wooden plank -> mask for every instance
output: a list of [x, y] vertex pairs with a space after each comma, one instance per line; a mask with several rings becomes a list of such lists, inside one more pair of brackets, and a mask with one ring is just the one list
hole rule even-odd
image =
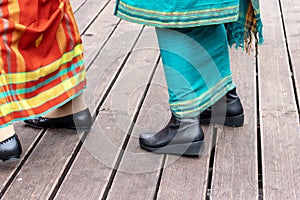
[[267, 111], [262, 113], [262, 124], [261, 126], [263, 138], [263, 179], [263, 191], [264, 199], [285, 199], [298, 200], [300, 196], [299, 188], [300, 172], [299, 166], [300, 162], [299, 154], [300, 150], [300, 134], [297, 113], [293, 112], [273, 111]]
[[[106, 44], [91, 66], [88, 71], [87, 78], [87, 83], [88, 87], [85, 96], [85, 100], [89, 108], [95, 113], [98, 105], [103, 98], [106, 94], [106, 92], [111, 86], [114, 82], [114, 76], [115, 78], [121, 69], [122, 64], [127, 58], [127, 57], [132, 50], [133, 46], [139, 35], [142, 27], [136, 24], [122, 21], [114, 33]], [[129, 35], [128, 33], [128, 29], [131, 30]]]
[[178, 200], [185, 199], [200, 199], [205, 200], [207, 196], [207, 191], [209, 172], [209, 168], [211, 151], [214, 145], [214, 139], [215, 135], [213, 126], [202, 126], [203, 130], [205, 134], [205, 140], [203, 148], [199, 157], [195, 158], [191, 157], [181, 157], [173, 155], [167, 155], [166, 160], [164, 164], [160, 182], [159, 189], [157, 195], [157, 199], [163, 200], [174, 199]]
[[[125, 199], [151, 199], [155, 196], [156, 188], [163, 160], [163, 156], [146, 152], [141, 149], [138, 142], [139, 134], [143, 132], [156, 132], [168, 122], [169, 118], [168, 97], [162, 66], [158, 66], [145, 100], [142, 107], [138, 118], [136, 122], [122, 160], [115, 177], [107, 199]], [[148, 42], [155, 40], [155, 36], [151, 36], [153, 39], [148, 39]]]
[[[97, 2], [89, 0], [82, 7], [79, 11], [74, 14], [76, 21], [80, 31], [84, 47], [85, 65], [87, 69], [94, 60], [94, 59], [100, 52], [103, 47], [114, 31], [120, 20], [120, 19], [114, 16], [112, 12], [115, 6], [115, 2], [113, 1], [104, 0]], [[89, 10], [91, 6], [94, 9]], [[90, 15], [85, 16], [87, 12]], [[87, 29], [86, 31], [86, 27], [90, 27]]]
[[245, 117], [244, 126], [239, 128], [233, 128], [218, 126], [217, 145], [216, 143], [211, 192], [211, 199], [230, 199], [235, 200], [244, 199], [258, 199], [258, 176], [257, 139], [256, 94], [256, 68], [255, 59], [253, 55], [250, 56], [241, 51], [232, 50], [231, 53], [232, 68], [233, 78], [237, 86], [237, 91], [241, 99], [244, 109]]
[[3, 199], [47, 199], [49, 194], [48, 194], [55, 185], [55, 184], [59, 178], [61, 170], [65, 167], [67, 161], [70, 157], [74, 148], [74, 144], [78, 143], [79, 138], [75, 131], [66, 130], [60, 129], [52, 129], [47, 131], [47, 132], [40, 142], [37, 147], [32, 153], [16, 177], [13, 181], [7, 192], [4, 194]]
[[15, 130], [21, 142], [22, 147], [23, 151], [21, 160], [16, 162], [6, 163], [0, 162], [0, 172], [1, 170], [0, 177], [0, 190], [2, 195], [2, 193], [4, 188], [6, 188], [9, 180], [16, 172], [16, 171], [20, 166], [25, 156], [27, 156], [33, 147], [33, 145], [38, 138], [39, 138], [42, 131], [40, 130], [32, 130], [32, 128], [26, 127], [25, 127], [23, 122], [16, 122], [18, 123], [14, 123]]
[[300, 163], [299, 157], [300, 147], [299, 143], [300, 139], [298, 117], [290, 74], [290, 70], [281, 20], [281, 15], [278, 3], [277, 1], [262, 1], [262, 11], [264, 22], [266, 40], [264, 45], [259, 48], [259, 64], [260, 102], [261, 115], [260, 119], [261, 123], [263, 179], [263, 191], [264, 199], [300, 199], [299, 189]]
[[[259, 53], [260, 62], [259, 65], [259, 73], [261, 76], [260, 80], [261, 98], [260, 104], [261, 110], [266, 110], [271, 111], [275, 110], [284, 111], [296, 111], [295, 100], [293, 90], [290, 77], [290, 71], [284, 36], [283, 31], [282, 23], [281, 22], [279, 6], [277, 1], [272, 2], [264, 3], [262, 5], [262, 14], [264, 22], [264, 26], [265, 42], [261, 47]], [[269, 8], [273, 10], [273, 12], [268, 12]], [[270, 52], [272, 53], [270, 56]]]
[[[79, 142], [79, 135], [76, 134], [76, 131], [64, 130], [56, 130], [52, 129], [47, 131], [45, 135], [25, 164], [7, 192], [5, 198], [11, 198], [16, 199], [17, 197], [24, 198], [36, 198], [45, 199], [49, 197], [65, 168]], [[124, 54], [129, 52], [137, 37], [140, 31], [141, 27], [133, 24], [129, 24], [125, 23], [120, 24], [120, 32], [125, 31], [128, 27], [132, 27], [134, 30], [130, 36], [124, 37], [121, 39], [126, 39], [127, 43], [117, 51], [111, 51], [112, 46], [118, 46], [121, 38], [115, 37], [111, 37], [112, 44], [107, 43], [107, 48], [110, 50], [103, 50], [103, 54], [98, 58], [102, 61], [96, 60], [94, 65], [88, 70], [87, 77], [89, 86], [85, 93], [85, 98], [87, 99], [87, 103], [93, 113], [96, 113], [97, 104], [104, 96], [106, 90], [119, 69], [121, 64], [125, 58]], [[120, 58], [111, 65], [111, 61], [116, 58], [113, 56]], [[37, 173], [31, 169], [43, 169]], [[101, 87], [97, 87], [99, 83], [101, 83]], [[100, 68], [95, 66], [106, 66]], [[106, 29], [110, 27], [102, 27]], [[99, 65], [100, 61], [103, 65]], [[31, 190], [31, 194], [27, 192]], [[64, 133], [65, 137], [62, 136]]]
[[[172, 199], [176, 200], [191, 199], [199, 199], [206, 200], [206, 192], [208, 180], [209, 169], [210, 151], [204, 154], [198, 158], [185, 157], [181, 157], [168, 155], [165, 164], [157, 197], [161, 200], [165, 200]], [[209, 138], [208, 128], [204, 126], [204, 131]]]
[[78, 27], [81, 33], [87, 28], [106, 6], [110, 1], [111, 0], [87, 0], [78, 11], [74, 13], [74, 16], [76, 20], [77, 24]]
[[[81, 36], [83, 43], [84, 48], [85, 64], [86, 68], [88, 68], [100, 52], [103, 47], [114, 31], [120, 20], [120, 19], [114, 16], [112, 11], [114, 10], [115, 5], [115, 1], [105, 0], [86, 0], [82, 7], [74, 14]], [[90, 27], [87, 29], [86, 31], [86, 27]]]
[[[113, 10], [115, 6], [115, 2], [111, 1], [99, 15], [82, 36], [82, 39], [84, 47], [85, 64], [86, 68], [90, 67], [91, 63], [94, 62], [94, 58], [100, 53], [100, 51], [106, 43], [109, 40], [120, 20], [120, 19], [113, 15], [112, 14], [112, 10]], [[116, 53], [116, 56], [121, 56], [117, 53], [121, 50], [125, 53], [127, 53], [126, 51], [124, 52], [124, 48], [128, 47], [124, 45], [118, 49]], [[78, 22], [83, 24], [85, 23], [81, 22], [81, 17], [80, 19], [79, 17]], [[131, 30], [135, 30], [137, 28], [132, 27], [133, 29]], [[133, 37], [132, 36], [131, 40], [135, 38]], [[132, 34], [135, 35], [134, 31]], [[121, 34], [117, 32], [116, 34]], [[126, 38], [126, 36], [123, 37]], [[129, 44], [131, 43], [126, 43]], [[102, 63], [105, 64], [107, 63]]]
[[300, 19], [300, 4], [294, 1], [290, 0], [285, 0], [283, 1], [281, 0], [282, 9], [283, 13], [284, 24], [285, 28], [288, 46], [288, 50], [289, 50], [292, 67], [294, 74], [296, 85], [297, 92], [298, 96], [298, 102], [300, 102], [300, 70], [298, 66], [300, 66], [300, 33], [300, 27], [299, 23]]
[[86, 3], [87, 0], [70, 0], [70, 4], [71, 2], [72, 9], [74, 13], [78, 11], [81, 6], [85, 3]]
[[[142, 99], [145, 88], [157, 59], [158, 54], [157, 50], [155, 51], [147, 49], [143, 49], [145, 42], [148, 42], [147, 37], [142, 36], [136, 47], [137, 51], [133, 51], [107, 99], [102, 107], [93, 127], [90, 133], [84, 143], [84, 148], [82, 148], [70, 171], [57, 194], [56, 199], [79, 199], [83, 198], [92, 199], [97, 199], [104, 194], [105, 189], [109, 181], [110, 176], [113, 171], [119, 153], [132, 123], [133, 118], [138, 108], [139, 103]], [[76, 182], [76, 187], [73, 186]], [[123, 38], [125, 42], [127, 40]]]

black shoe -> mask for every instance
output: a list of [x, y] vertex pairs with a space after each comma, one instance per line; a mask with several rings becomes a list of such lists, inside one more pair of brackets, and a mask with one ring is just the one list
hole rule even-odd
[[[205, 124], [220, 124], [225, 126], [234, 127], [239, 127], [243, 126], [244, 122], [244, 118], [243, 107], [239, 98], [236, 92], [236, 89], [232, 89], [234, 90], [229, 91], [222, 99], [218, 101], [211, 107], [204, 111], [200, 114], [200, 124], [204, 125]], [[212, 115], [212, 108], [213, 110], [213, 117], [211, 117]]]
[[32, 119], [26, 120], [24, 121], [26, 124], [35, 128], [63, 128], [84, 130], [89, 130], [92, 124], [92, 117], [88, 108], [84, 110], [73, 114], [62, 117], [54, 118], [48, 118], [40, 117]]
[[15, 133], [14, 135], [7, 139], [1, 142], [0, 143], [0, 159], [5, 162], [14, 161], [19, 160], [22, 152], [22, 148], [18, 137]]
[[155, 153], [173, 154], [191, 156], [198, 156], [200, 152], [201, 147], [204, 141], [204, 134], [202, 129], [199, 123], [199, 117], [182, 118], [178, 118], [173, 115], [170, 121], [166, 127], [157, 133], [153, 134], [141, 134], [139, 140], [140, 145], [142, 149]]

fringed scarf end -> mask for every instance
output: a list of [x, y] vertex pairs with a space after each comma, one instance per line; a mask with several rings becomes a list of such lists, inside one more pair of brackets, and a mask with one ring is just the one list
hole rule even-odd
[[255, 5], [253, 9], [253, 7], [252, 2], [248, 2], [248, 4], [240, 4], [240, 11], [244, 11], [245, 12], [240, 12], [240, 15], [238, 21], [226, 24], [228, 43], [230, 47], [235, 46], [236, 49], [241, 48], [248, 53], [249, 53], [254, 49], [256, 45], [260, 45], [264, 42], [262, 29], [263, 27], [259, 12], [258, 5]]
[[230, 47], [234, 46], [236, 49], [241, 48], [248, 53], [249, 53], [254, 49], [256, 45], [261, 45], [264, 41], [262, 30], [262, 24], [258, 25], [256, 31], [246, 31], [235, 23], [229, 23], [231, 24], [227, 24], [227, 33], [228, 43]]

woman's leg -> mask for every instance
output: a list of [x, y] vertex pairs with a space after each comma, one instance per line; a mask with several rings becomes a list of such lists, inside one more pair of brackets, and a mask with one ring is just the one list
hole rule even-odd
[[0, 129], [0, 142], [1, 142], [11, 137], [15, 134], [14, 127], [13, 125], [11, 125], [1, 128]]
[[[173, 32], [166, 29], [157, 29], [157, 33], [162, 53], [162, 58], [164, 65], [170, 96], [170, 109], [178, 116], [195, 116], [201, 113], [200, 120], [201, 124], [217, 123], [222, 125], [234, 127], [242, 126], [244, 121], [244, 117], [242, 105], [234, 87], [231, 76], [227, 37], [225, 28], [223, 24], [203, 27], [179, 29], [173, 29]], [[177, 42], [171, 42], [172, 35], [177, 38]]]
[[43, 117], [51, 118], [64, 117], [62, 116], [70, 115], [76, 113], [77, 113], [86, 109], [87, 107], [87, 106], [84, 100], [84, 95], [83, 93], [81, 94], [72, 100], [68, 102], [62, 106], [52, 111]]
[[235, 87], [232, 80], [226, 32], [223, 24], [192, 28], [176, 29], [156, 29], [168, 87], [170, 108], [173, 114], [179, 117], [194, 116], [198, 115], [212, 105], [229, 91]]
[[83, 130], [89, 130], [92, 124], [92, 117], [90, 112], [84, 100], [84, 96], [82, 92], [80, 95], [68, 102], [62, 106], [57, 108], [46, 115], [45, 116], [27, 120], [24, 121], [26, 124], [35, 128], [65, 128]]
[[[46, 21], [51, 18], [46, 16], [50, 14], [51, 17], [55, 18], [55, 25], [46, 27], [49, 28], [45, 32], [49, 34], [49, 41], [55, 41], [54, 44], [58, 44], [56, 48], [52, 48], [52, 44], [46, 46], [50, 51], [45, 55], [49, 56], [48, 60], [53, 68], [53, 72], [50, 74], [56, 74], [56, 78], [51, 76], [47, 79], [40, 78], [41, 82], [36, 84], [45, 87], [39, 87], [42, 93], [45, 97], [40, 99], [45, 103], [40, 103], [44, 108], [44, 112], [35, 113], [31, 116], [35, 114], [42, 115], [42, 117], [32, 119], [24, 120], [24, 122], [33, 127], [38, 128], [67, 128], [88, 130], [92, 123], [92, 117], [84, 101], [83, 95], [83, 91], [86, 85], [86, 73], [84, 68], [82, 43], [76, 22], [69, 1], [60, 2], [54, 1], [47, 1], [46, 6], [42, 6], [43, 8], [58, 8], [55, 10], [51, 9], [50, 12], [46, 9], [43, 11], [41, 16], [45, 18], [44, 20]], [[35, 91], [36, 95], [35, 97], [42, 96], [39, 91]], [[38, 6], [41, 2], [37, 2]], [[56, 61], [60, 59], [60, 63]], [[42, 88], [48, 88], [46, 90]]]
[[227, 40], [224, 25], [214, 25], [212, 26], [178, 29], [166, 29], [156, 28], [156, 31], [165, 72], [169, 95], [169, 102], [172, 115], [170, 122], [166, 127], [157, 133], [153, 134], [141, 134], [140, 139], [140, 146], [145, 150], [157, 153], [165, 153], [189, 155], [198, 155], [204, 140], [204, 135], [199, 122], [200, 113], [207, 109], [222, 97], [228, 92], [235, 88], [232, 79], [230, 68], [229, 56]]

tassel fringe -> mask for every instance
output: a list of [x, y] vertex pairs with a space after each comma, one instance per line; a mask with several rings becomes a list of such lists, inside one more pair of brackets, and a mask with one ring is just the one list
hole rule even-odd
[[[253, 2], [249, 2], [246, 10], [240, 7], [240, 14], [238, 21], [226, 24], [228, 43], [230, 47], [235, 46], [236, 49], [241, 48], [248, 53], [249, 53], [253, 50], [256, 45], [260, 45], [264, 42], [262, 29], [263, 27], [258, 8], [257, 7], [259, 6], [254, 6], [258, 9], [254, 10], [252, 3]], [[245, 12], [241, 12], [241, 11], [245, 10]]]

